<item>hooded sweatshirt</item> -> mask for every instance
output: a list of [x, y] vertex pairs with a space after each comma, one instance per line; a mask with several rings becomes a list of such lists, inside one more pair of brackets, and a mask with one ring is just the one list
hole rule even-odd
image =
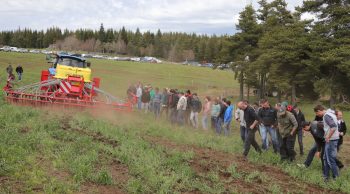
[[335, 113], [335, 111], [328, 109], [323, 117], [324, 126], [325, 138], [329, 135], [330, 131], [331, 128], [335, 129], [334, 133], [333, 134], [330, 138], [330, 140], [338, 140], [339, 138], [339, 134], [337, 120]]
[[224, 123], [228, 123], [232, 121], [233, 114], [232, 116], [233, 109], [233, 105], [229, 105], [231, 106], [228, 106], [225, 112], [224, 119]]

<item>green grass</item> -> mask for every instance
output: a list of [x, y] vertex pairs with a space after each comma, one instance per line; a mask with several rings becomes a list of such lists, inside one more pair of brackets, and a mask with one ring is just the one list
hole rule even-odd
[[[121, 98], [126, 98], [126, 91], [129, 85], [141, 82], [145, 84], [150, 84], [156, 87], [162, 88], [166, 87], [173, 88], [177, 88], [184, 91], [185, 90], [190, 89], [197, 92], [202, 96], [215, 94], [220, 95], [226, 92], [227, 94], [232, 95], [234, 90], [235, 92], [238, 87], [238, 83], [234, 80], [234, 74], [229, 71], [213, 70], [209, 68], [193, 67], [174, 64], [158, 64], [148, 63], [126, 62], [96, 59], [89, 59], [92, 63], [92, 69], [93, 77], [101, 77], [101, 88], [114, 95]], [[20, 63], [23, 67], [24, 71], [23, 80], [19, 85], [23, 85], [40, 81], [40, 75], [42, 70], [46, 70], [49, 66], [45, 59], [45, 55], [40, 54], [22, 53], [16, 53], [0, 52], [0, 69], [3, 69], [4, 74], [3, 79], [6, 77], [5, 70], [9, 63], [11, 63], [14, 69]]]
[[[181, 127], [173, 127], [167, 121], [161, 120], [154, 122], [154, 116], [136, 113], [126, 114], [99, 111], [91, 113], [81, 111], [54, 109], [47, 108], [43, 109], [10, 105], [0, 99], [0, 193], [69, 193], [84, 192], [83, 188], [94, 185], [94, 189], [101, 187], [105, 189], [112, 188], [131, 193], [178, 193], [191, 192], [214, 193], [237, 193], [235, 185], [227, 189], [220, 178], [219, 172], [227, 172], [231, 174], [231, 179], [239, 179], [252, 184], [258, 179], [265, 183], [270, 180], [267, 173], [254, 170], [249, 173], [242, 173], [237, 168], [237, 164], [232, 164], [226, 169], [213, 168], [207, 173], [197, 173], [189, 163], [196, 157], [192, 149], [184, 150], [173, 149], [149, 142], [146, 137], [157, 137], [174, 142], [181, 145], [192, 145], [233, 154], [240, 155], [242, 151], [242, 143], [239, 137], [238, 124], [233, 124], [232, 135], [228, 137], [217, 136], [211, 131], [207, 132]], [[229, 91], [236, 91], [238, 86], [230, 72], [169, 64], [150, 64], [101, 60], [92, 60], [94, 75], [101, 76], [103, 88], [107, 91], [121, 97], [125, 96], [125, 91], [129, 83], [140, 81], [161, 87], [192, 88], [202, 94], [220, 94]], [[249, 156], [250, 161], [257, 164], [273, 165], [294, 177], [308, 183], [312, 183], [336, 191], [350, 192], [350, 169], [345, 169], [338, 180], [329, 184], [323, 183], [320, 169], [322, 164], [316, 158], [311, 167], [307, 169], [300, 169], [295, 164], [279, 163], [279, 156], [269, 151], [261, 155], [256, 154], [252, 149]], [[44, 55], [12, 53], [0, 53], [0, 68], [4, 68], [4, 74], [0, 77], [5, 78], [5, 70], [9, 62], [15, 65], [21, 63], [25, 70], [24, 80], [17, 85], [24, 85], [39, 80], [41, 69], [47, 68], [44, 59]], [[299, 104], [309, 121], [315, 115], [312, 111], [313, 103]], [[278, 185], [272, 183], [268, 189], [272, 193], [280, 193], [284, 190]], [[305, 153], [309, 149], [313, 141], [310, 135], [305, 136]], [[116, 175], [113, 169], [117, 166], [123, 168], [126, 176]], [[345, 111], [344, 116], [346, 120], [350, 119], [350, 113]], [[302, 163], [306, 156], [298, 157], [297, 162]], [[202, 160], [198, 162], [205, 165], [207, 161]]]

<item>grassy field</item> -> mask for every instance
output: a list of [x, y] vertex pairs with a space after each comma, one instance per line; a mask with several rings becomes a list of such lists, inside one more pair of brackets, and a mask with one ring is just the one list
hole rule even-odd
[[[0, 193], [335, 193], [339, 192], [350, 193], [350, 171], [349, 142], [347, 137], [339, 156], [347, 167], [341, 171], [341, 176], [337, 181], [326, 184], [322, 181], [320, 160], [316, 159], [309, 169], [299, 169], [296, 164], [280, 163], [279, 156], [269, 151], [260, 155], [251, 150], [248, 163], [241, 158], [242, 145], [235, 122], [230, 137], [217, 136], [211, 131], [196, 130], [189, 127], [173, 127], [164, 119], [155, 121], [153, 115], [140, 113], [136, 111], [131, 113], [121, 113], [101, 111], [82, 111], [52, 108], [36, 108], [10, 105], [4, 102], [1, 95], [0, 106]], [[234, 82], [232, 73], [223, 71], [169, 64], [149, 64], [125, 62], [114, 62], [103, 60], [92, 60], [94, 75], [101, 77], [104, 89], [123, 98], [128, 84], [140, 81], [162, 87], [173, 87], [181, 89], [193, 89], [204, 95], [226, 93], [235, 97], [238, 85]], [[0, 66], [4, 71], [1, 77], [5, 77], [5, 69], [8, 63], [23, 65], [25, 71], [24, 80], [18, 85], [23, 85], [39, 80], [40, 70], [47, 67], [43, 55], [10, 53], [0, 53]], [[312, 109], [313, 103], [305, 103], [300, 106], [310, 120], [313, 116]], [[305, 134], [305, 151], [307, 152], [312, 144], [312, 139], [309, 134]], [[298, 155], [297, 162], [301, 163], [306, 157]], [[349, 112], [344, 115], [349, 119]]]

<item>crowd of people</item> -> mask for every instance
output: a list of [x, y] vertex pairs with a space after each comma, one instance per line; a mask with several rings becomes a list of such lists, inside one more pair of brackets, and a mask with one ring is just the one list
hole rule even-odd
[[[245, 159], [249, 152], [251, 145], [259, 153], [266, 151], [271, 147], [275, 153], [280, 155], [281, 161], [291, 162], [295, 161], [296, 153], [295, 149], [296, 139], [298, 139], [299, 149], [299, 154], [304, 155], [303, 137], [304, 132], [310, 132], [313, 137], [315, 142], [308, 154], [303, 164], [297, 164], [299, 167], [306, 168], [310, 166], [314, 157], [317, 156], [321, 159], [324, 179], [328, 181], [330, 178], [330, 170], [334, 179], [339, 176], [339, 170], [345, 166], [337, 159], [337, 154], [343, 141], [343, 137], [346, 132], [346, 125], [343, 120], [341, 111], [334, 111], [319, 105], [314, 108], [315, 116], [315, 121], [306, 121], [303, 113], [297, 105], [291, 105], [286, 102], [278, 103], [272, 107], [267, 99], [260, 100], [259, 103], [250, 104], [245, 100], [238, 102], [236, 110], [231, 101], [225, 98], [205, 96], [203, 100], [198, 97], [197, 93], [191, 93], [190, 89], [185, 92], [167, 88], [162, 89], [154, 88], [150, 85], [137, 84], [129, 87], [127, 91], [129, 99], [135, 101], [135, 108], [146, 113], [150, 112], [154, 114], [156, 119], [164, 117], [172, 123], [180, 126], [187, 125], [197, 129], [201, 127], [204, 130], [212, 129], [215, 133], [229, 136], [233, 119], [239, 124], [240, 134], [243, 144], [243, 155]], [[261, 147], [256, 140], [256, 132], [260, 132], [261, 142]], [[199, 122], [199, 116], [201, 113], [201, 122]]]

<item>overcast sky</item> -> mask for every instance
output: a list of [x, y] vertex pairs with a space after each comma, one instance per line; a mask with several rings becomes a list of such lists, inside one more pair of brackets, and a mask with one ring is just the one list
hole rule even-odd
[[[162, 29], [160, 31], [178, 31], [191, 33], [192, 32], [203, 34], [235, 34], [235, 22], [237, 21], [239, 12], [241, 12], [247, 4], [251, 2], [256, 6], [256, 0], [153, 0], [0, 0], [0, 30], [10, 30], [28, 27], [34, 29], [45, 29], [52, 26], [56, 26], [62, 28], [74, 29], [83, 28], [98, 29], [102, 22], [106, 28], [120, 29], [123, 25], [128, 29], [134, 30], [138, 27], [142, 31]], [[302, 0], [286, 0], [290, 9], [302, 4]]]

